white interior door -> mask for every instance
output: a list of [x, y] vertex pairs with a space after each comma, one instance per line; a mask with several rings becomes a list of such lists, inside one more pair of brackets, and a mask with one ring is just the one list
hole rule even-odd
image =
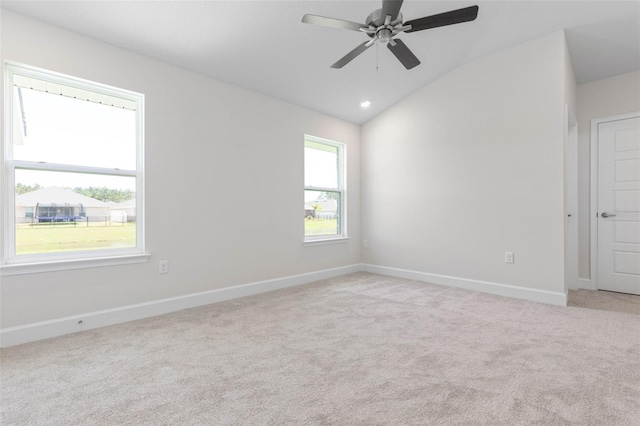
[[636, 294], [640, 294], [640, 117], [624, 119], [598, 124], [598, 193], [597, 197], [598, 215], [597, 232], [598, 266], [598, 289]]

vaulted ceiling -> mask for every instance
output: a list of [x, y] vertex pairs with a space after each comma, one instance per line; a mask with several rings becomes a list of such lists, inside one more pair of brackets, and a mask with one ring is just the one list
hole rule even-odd
[[[399, 36], [421, 61], [419, 66], [407, 71], [384, 45], [372, 47], [341, 69], [331, 69], [331, 65], [369, 37], [361, 32], [329, 28], [301, 23], [302, 15], [309, 13], [363, 23], [369, 13], [381, 7], [381, 0], [351, 1], [264, 1], [0, 1], [3, 8], [145, 55], [227, 82], [356, 123], [363, 123], [423, 86], [458, 66], [523, 42], [564, 29], [578, 83], [588, 82], [640, 69], [640, 1], [435, 1], [405, 0], [401, 10], [405, 21], [477, 4], [480, 8], [476, 21], [405, 34]], [[360, 101], [371, 100], [371, 106], [366, 109], [360, 108]]]

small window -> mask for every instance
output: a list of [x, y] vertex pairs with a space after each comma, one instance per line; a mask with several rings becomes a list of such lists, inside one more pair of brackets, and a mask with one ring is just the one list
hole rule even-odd
[[5, 210], [5, 227], [4, 264], [31, 263], [144, 254], [142, 210], [143, 172], [142, 168], [143, 142], [142, 137], [143, 95], [27, 66], [6, 64], [6, 76], [5, 123], [10, 127], [5, 138], [5, 164], [8, 178], [4, 190], [3, 200], [9, 208]]
[[306, 135], [304, 149], [304, 206], [305, 240], [309, 241], [342, 237], [346, 237], [346, 225], [345, 221], [346, 201], [345, 170], [345, 148], [343, 144]]

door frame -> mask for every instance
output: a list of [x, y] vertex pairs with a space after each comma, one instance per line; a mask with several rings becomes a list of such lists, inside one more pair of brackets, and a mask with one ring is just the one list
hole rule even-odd
[[640, 117], [640, 111], [622, 114], [592, 119], [591, 122], [590, 147], [591, 160], [590, 175], [590, 209], [589, 213], [590, 221], [590, 281], [592, 290], [598, 290], [599, 286], [598, 279], [598, 162], [599, 158], [598, 153], [598, 129], [600, 124]]
[[579, 166], [578, 149], [578, 123], [576, 117], [570, 112], [567, 104], [565, 104], [565, 132], [564, 155], [564, 184], [565, 248], [565, 292], [579, 288], [579, 210], [578, 192], [579, 190], [578, 170]]

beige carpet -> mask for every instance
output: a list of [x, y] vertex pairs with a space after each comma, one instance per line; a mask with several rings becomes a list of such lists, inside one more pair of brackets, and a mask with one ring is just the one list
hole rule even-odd
[[382, 425], [420, 424], [443, 425], [640, 425], [640, 316], [574, 307], [557, 307], [364, 273], [358, 273], [304, 286], [2, 350], [2, 425], [229, 425]]
[[640, 315], [640, 296], [606, 291], [594, 291], [579, 289], [581, 290], [570, 290], [569, 295], [569, 305], [572, 306], [626, 313]]

